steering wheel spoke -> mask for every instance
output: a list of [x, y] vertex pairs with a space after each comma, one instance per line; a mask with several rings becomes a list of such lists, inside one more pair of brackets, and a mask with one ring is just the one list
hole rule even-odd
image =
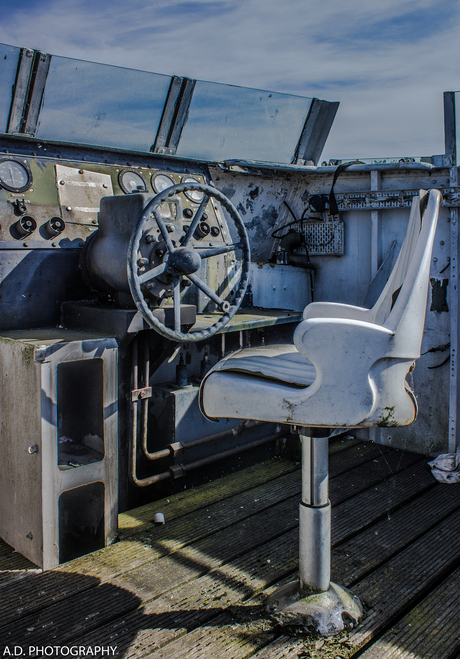
[[171, 240], [170, 235], [162, 218], [158, 211], [155, 209], [153, 212], [156, 221], [169, 252], [173, 251], [174, 247]]
[[174, 317], [174, 327], [175, 331], [181, 331], [181, 303], [180, 298], [181, 286], [180, 286], [182, 278], [180, 275], [173, 275], [173, 295]]
[[241, 247], [240, 243], [220, 246], [214, 248], [210, 248], [198, 249], [195, 251], [200, 255], [201, 259], [206, 259], [215, 256], [231, 252]]
[[192, 222], [189, 227], [182, 241], [182, 246], [186, 247], [190, 241], [193, 236], [198, 225], [202, 217], [206, 206], [209, 200], [209, 196], [204, 195], [199, 207], [196, 212]]
[[220, 299], [218, 295], [204, 282], [198, 277], [194, 274], [187, 275], [189, 280], [193, 283], [205, 294], [214, 302], [216, 303], [221, 310], [225, 313], [227, 313], [230, 307], [229, 303]]
[[139, 284], [144, 284], [158, 276], [164, 273], [167, 268], [167, 263], [162, 263], [157, 266], [138, 276]]

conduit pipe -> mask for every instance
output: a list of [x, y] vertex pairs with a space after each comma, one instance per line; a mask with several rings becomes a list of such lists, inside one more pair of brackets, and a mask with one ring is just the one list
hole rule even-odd
[[[129, 463], [130, 479], [136, 486], [145, 487], [163, 481], [183, 476], [188, 472], [198, 468], [244, 451], [252, 449], [290, 434], [290, 430], [280, 431], [267, 437], [261, 438], [240, 447], [236, 447], [210, 456], [186, 465], [174, 465], [167, 471], [141, 479], [137, 478], [138, 420], [138, 400], [132, 400], [132, 416], [131, 431], [129, 435]], [[141, 398], [141, 422], [142, 452], [144, 456], [150, 460], [156, 460], [174, 455], [178, 448], [178, 444], [170, 446], [158, 451], [148, 452], [147, 441], [148, 415], [148, 398]], [[240, 434], [246, 427], [251, 427], [262, 423], [255, 421], [247, 421], [240, 423], [234, 428], [193, 440], [183, 445], [179, 445], [180, 449], [192, 448], [227, 436]], [[139, 380], [139, 349], [138, 345], [139, 335], [133, 340], [132, 381], [133, 390], [138, 390]], [[143, 351], [142, 388], [146, 390], [149, 385], [149, 352], [148, 337], [144, 338], [143, 345]]]
[[143, 479], [138, 479], [136, 475], [136, 455], [132, 453], [131, 479], [134, 484], [140, 487], [152, 485], [163, 481], [185, 476], [189, 472], [217, 461], [260, 446], [269, 442], [274, 441], [290, 434], [290, 430], [288, 429], [254, 441], [247, 444], [224, 451], [186, 465], [182, 464], [173, 465], [169, 470]]

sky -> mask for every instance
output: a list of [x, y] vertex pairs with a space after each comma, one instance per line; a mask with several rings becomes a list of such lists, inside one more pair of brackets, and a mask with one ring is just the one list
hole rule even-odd
[[52, 54], [150, 71], [300, 95], [341, 102], [321, 160], [387, 157], [427, 156], [444, 153], [443, 112], [443, 92], [460, 90], [460, 3], [455, 0], [277, 0], [39, 0], [0, 0], [0, 42], [40, 50]]

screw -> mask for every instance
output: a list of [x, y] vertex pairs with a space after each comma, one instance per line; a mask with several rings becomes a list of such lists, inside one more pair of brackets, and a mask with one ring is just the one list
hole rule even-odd
[[156, 240], [154, 236], [150, 234], [149, 233], [146, 237], [146, 241], [147, 243], [151, 243], [155, 241]]
[[68, 206], [66, 208], [67, 211], [72, 211], [72, 207]]
[[60, 183], [60, 185], [65, 185], [65, 181], [61, 180]]

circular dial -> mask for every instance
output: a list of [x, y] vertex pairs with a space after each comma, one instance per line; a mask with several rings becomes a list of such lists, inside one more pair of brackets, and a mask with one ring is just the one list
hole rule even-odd
[[[184, 193], [187, 198], [193, 202], [197, 203], [201, 202], [204, 196], [203, 192], [196, 190], [186, 190]], [[189, 183], [200, 183], [197, 178], [192, 177], [188, 176], [182, 178], [182, 183], [186, 184]]]
[[170, 187], [175, 185], [174, 180], [170, 177], [164, 174], [158, 174], [152, 176], [152, 181], [151, 179], [152, 186], [157, 193], [163, 192], [166, 189]]
[[32, 176], [29, 168], [27, 164], [13, 159], [4, 159], [0, 161], [0, 186], [9, 191], [18, 192], [22, 192], [30, 188], [32, 184]]
[[123, 169], [119, 174], [118, 178], [119, 184], [122, 190], [125, 194], [129, 194], [135, 192], [147, 192], [147, 181], [140, 172], [130, 169]]

